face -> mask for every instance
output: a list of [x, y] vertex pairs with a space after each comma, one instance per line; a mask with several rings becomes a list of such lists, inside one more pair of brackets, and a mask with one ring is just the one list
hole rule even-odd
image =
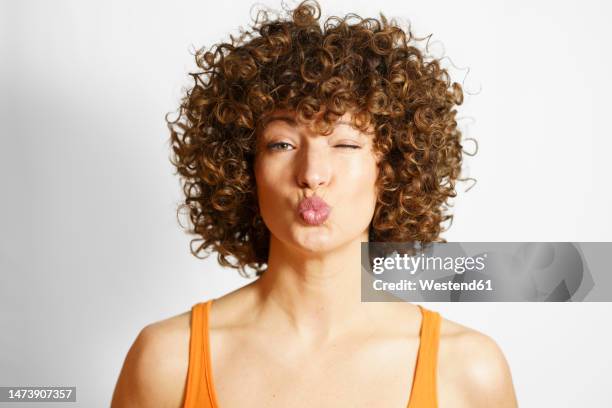
[[[276, 112], [258, 135], [258, 151], [255, 161], [255, 175], [260, 209], [263, 220], [275, 239], [292, 248], [310, 254], [327, 252], [351, 242], [368, 241], [368, 228], [374, 212], [376, 201], [375, 183], [378, 175], [377, 158], [373, 148], [373, 134], [363, 133], [351, 126], [351, 116], [348, 112], [337, 123], [332, 133], [328, 135], [318, 134], [295, 122], [290, 112]], [[328, 205], [325, 217], [314, 222], [303, 214], [304, 197], [320, 197]]]

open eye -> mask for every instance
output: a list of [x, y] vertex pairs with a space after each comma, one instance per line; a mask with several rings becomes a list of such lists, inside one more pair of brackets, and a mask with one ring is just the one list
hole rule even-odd
[[286, 142], [278, 142], [276, 143], [271, 143], [267, 145], [268, 149], [273, 150], [287, 150], [287, 147], [292, 145]]

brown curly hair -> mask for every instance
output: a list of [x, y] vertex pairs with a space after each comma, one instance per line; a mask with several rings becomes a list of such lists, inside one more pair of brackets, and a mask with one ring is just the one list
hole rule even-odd
[[293, 111], [301, 123], [316, 123], [321, 132], [330, 132], [336, 120], [347, 112], [353, 113], [353, 125], [360, 130], [375, 129], [374, 148], [381, 156], [377, 184], [378, 198], [369, 233], [370, 242], [446, 242], [440, 235], [445, 221], [450, 220], [448, 198], [456, 196], [455, 183], [460, 173], [462, 160], [461, 133], [457, 127], [455, 106], [463, 103], [463, 90], [458, 83], [451, 83], [448, 72], [440, 66], [440, 59], [427, 60], [425, 53], [414, 45], [414, 36], [380, 14], [380, 19], [363, 18], [351, 13], [343, 17], [329, 17], [319, 26], [320, 8], [316, 1], [304, 1], [288, 13], [288, 18], [269, 19], [267, 12], [260, 12], [251, 28], [236, 38], [230, 35], [230, 40], [196, 52], [195, 59], [200, 71], [190, 74], [195, 81], [182, 100], [176, 121], [166, 118], [171, 135], [171, 160], [181, 177], [185, 200], [179, 208], [188, 210], [191, 233], [198, 236], [191, 241], [191, 252], [198, 257], [207, 257], [214, 250], [221, 265], [237, 268], [243, 277], [247, 266], [255, 270], [257, 277], [264, 272], [268, 259], [270, 233], [260, 217], [253, 168], [259, 128], [269, 114], [280, 109]]

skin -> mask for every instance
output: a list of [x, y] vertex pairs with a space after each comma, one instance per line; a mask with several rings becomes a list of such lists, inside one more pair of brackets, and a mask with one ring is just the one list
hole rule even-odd
[[[344, 116], [328, 137], [292, 122], [290, 112], [277, 112], [276, 116], [285, 118], [269, 122], [259, 136], [255, 172], [261, 215], [271, 233], [269, 268], [261, 278], [214, 301], [210, 317], [210, 343], [214, 385], [221, 408], [252, 406], [263, 407], [407, 407], [419, 343], [420, 313], [415, 305], [402, 302], [361, 303], [360, 297], [360, 242], [368, 240], [368, 227], [374, 213], [376, 198], [377, 157], [372, 147], [372, 135], [361, 133], [350, 126], [350, 113]], [[188, 312], [149, 325], [142, 329], [127, 355], [113, 395], [112, 407], [182, 407], [189, 359], [190, 317]], [[443, 318], [442, 322], [437, 374], [439, 407], [516, 407], [517, 403], [508, 364], [497, 344], [488, 336]], [[301, 220], [296, 209], [301, 198], [318, 194], [333, 208], [328, 220], [321, 226], [311, 226]]]

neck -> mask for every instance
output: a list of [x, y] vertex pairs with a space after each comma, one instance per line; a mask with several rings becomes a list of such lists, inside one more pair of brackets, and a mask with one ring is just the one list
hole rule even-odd
[[268, 268], [257, 282], [261, 301], [261, 313], [284, 314], [292, 330], [307, 341], [325, 341], [334, 337], [349, 326], [362, 314], [361, 291], [361, 242], [368, 239], [367, 232], [363, 236], [329, 252], [303, 253], [287, 247], [279, 240], [271, 237]]

